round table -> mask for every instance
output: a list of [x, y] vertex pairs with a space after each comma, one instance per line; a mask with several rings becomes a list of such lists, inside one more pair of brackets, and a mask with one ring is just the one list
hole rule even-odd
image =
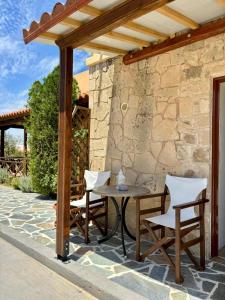
[[[109, 197], [112, 201], [115, 207], [116, 211], [116, 221], [114, 226], [111, 232], [103, 238], [98, 241], [98, 243], [102, 243], [108, 240], [114, 236], [118, 229], [119, 225], [121, 225], [121, 238], [123, 249], [124, 256], [126, 256], [126, 250], [124, 240], [124, 231], [126, 232], [128, 236], [134, 240], [136, 240], [136, 239], [129, 231], [127, 227], [125, 217], [126, 209], [128, 202], [131, 197], [135, 197], [147, 195], [151, 192], [148, 189], [143, 187], [137, 186], [128, 185], [128, 189], [127, 191], [123, 191], [117, 190], [115, 185], [111, 186], [109, 186], [105, 185], [94, 189], [93, 192], [100, 195]], [[116, 198], [122, 199], [121, 200], [121, 205], [119, 206], [116, 200]]]

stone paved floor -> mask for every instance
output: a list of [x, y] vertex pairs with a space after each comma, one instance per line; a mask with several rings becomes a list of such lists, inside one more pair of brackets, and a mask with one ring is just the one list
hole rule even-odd
[[[88, 246], [83, 243], [83, 238], [77, 230], [73, 229], [71, 233], [70, 248], [70, 256], [71, 262], [74, 260], [86, 267], [101, 273], [110, 279], [120, 284], [141, 294], [147, 298], [157, 300], [172, 299], [176, 300], [191, 299], [210, 299], [221, 300], [225, 299], [225, 266], [217, 262], [211, 261], [207, 263], [206, 271], [202, 272], [196, 271], [187, 257], [183, 254], [182, 261], [182, 271], [185, 281], [181, 286], [174, 283], [174, 274], [170, 267], [167, 266], [159, 253], [153, 255], [143, 263], [136, 262], [134, 258], [134, 242], [127, 237], [126, 240], [126, 246], [128, 254], [128, 258], [123, 258], [121, 243], [118, 235], [106, 243], [100, 245], [96, 242], [100, 236], [97, 230], [91, 227], [91, 242]], [[4, 224], [12, 228], [21, 232], [21, 234], [34, 239], [47, 246], [53, 248], [55, 247], [55, 230], [54, 226], [55, 212], [52, 207], [55, 201], [46, 198], [35, 193], [27, 194], [0, 185], [0, 223]], [[143, 247], [147, 247], [149, 242], [143, 241]]]

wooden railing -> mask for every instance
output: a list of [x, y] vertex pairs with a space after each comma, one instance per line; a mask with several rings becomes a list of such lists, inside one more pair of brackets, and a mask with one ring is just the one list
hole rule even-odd
[[27, 175], [28, 166], [28, 162], [27, 158], [23, 157], [0, 157], [0, 168], [4, 168], [5, 169], [9, 172], [11, 176], [18, 176]]

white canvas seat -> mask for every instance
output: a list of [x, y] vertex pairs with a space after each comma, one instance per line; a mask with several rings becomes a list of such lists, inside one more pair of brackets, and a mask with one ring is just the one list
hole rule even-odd
[[[188, 256], [198, 270], [204, 270], [205, 266], [205, 239], [204, 216], [205, 204], [209, 201], [206, 197], [207, 178], [187, 178], [168, 175], [166, 177], [164, 193], [152, 194], [140, 197], [135, 197], [136, 203], [136, 258], [138, 261], [142, 261], [150, 254], [159, 249], [161, 253], [175, 271], [176, 275], [176, 282], [180, 284], [183, 280], [181, 273], [181, 252], [185, 251]], [[146, 233], [146, 231], [150, 233], [155, 242], [148, 249], [141, 253], [141, 234]], [[149, 202], [150, 198], [155, 198], [160, 196], [161, 200], [161, 204], [157, 207], [141, 209], [141, 204], [146, 198]], [[200, 249], [200, 262], [199, 264], [189, 248], [199, 243]], [[174, 245], [175, 243], [175, 260], [167, 253], [167, 249]], [[200, 236], [198, 237], [189, 236], [189, 234], [199, 228]], [[166, 212], [166, 198], [170, 193], [170, 204], [168, 209]], [[160, 212], [160, 215], [149, 217], [149, 214], [155, 213]], [[197, 214], [194, 207], [199, 207]], [[143, 215], [148, 215], [148, 217], [143, 219]], [[160, 229], [160, 235], [155, 234]], [[145, 228], [141, 228], [143, 224]]]
[[[111, 173], [110, 171], [106, 171], [100, 172], [85, 170], [84, 176], [86, 184], [86, 190], [88, 190], [89, 191], [106, 184], [110, 177]], [[86, 206], [87, 200], [86, 202], [87, 193], [85, 193], [85, 195], [81, 198], [83, 199], [73, 201], [72, 200], [71, 205], [79, 208], [85, 208]], [[103, 204], [103, 202], [98, 203], [94, 204], [91, 204], [91, 202], [97, 200], [101, 199], [101, 196], [96, 194], [92, 192], [91, 191], [89, 197], [90, 205], [91, 207], [95, 207]]]
[[[172, 207], [184, 203], [188, 203], [196, 200], [198, 196], [207, 186], [207, 178], [190, 178], [178, 177], [167, 175], [166, 178], [166, 183], [165, 183], [169, 190], [170, 196], [170, 205], [168, 211], [164, 214], [154, 217], [146, 218], [147, 221], [170, 228], [175, 229], [175, 209]], [[181, 222], [197, 217], [194, 207], [189, 207], [181, 211]]]

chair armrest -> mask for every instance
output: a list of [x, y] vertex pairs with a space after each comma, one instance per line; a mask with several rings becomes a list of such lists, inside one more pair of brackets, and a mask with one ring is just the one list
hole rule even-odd
[[136, 200], [140, 200], [148, 198], [153, 198], [160, 197], [170, 194], [167, 192], [168, 193], [161, 192], [163, 193], [149, 194], [141, 196], [137, 196], [133, 198]]
[[173, 209], [183, 209], [188, 208], [190, 207], [199, 205], [204, 204], [210, 201], [208, 200], [210, 199], [199, 199], [201, 200], [193, 201], [188, 203], [184, 203], [182, 204], [173, 206]]

